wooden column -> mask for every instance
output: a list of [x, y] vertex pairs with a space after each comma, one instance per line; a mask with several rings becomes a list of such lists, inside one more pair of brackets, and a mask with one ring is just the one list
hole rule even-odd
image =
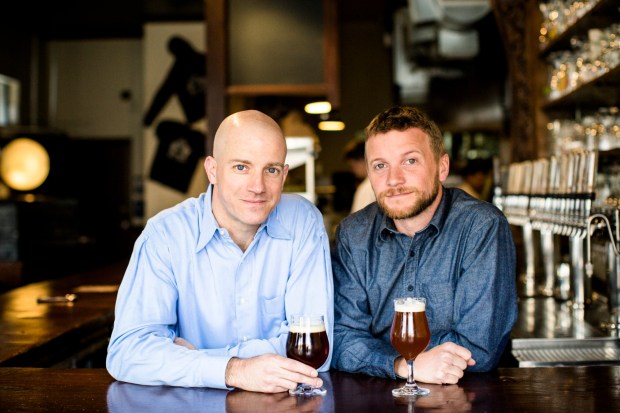
[[226, 99], [227, 69], [226, 0], [205, 0], [205, 21], [207, 25], [207, 55], [207, 119], [208, 129], [206, 137], [205, 149], [207, 155], [211, 155], [213, 150], [213, 140], [218, 126], [226, 116], [227, 97]]
[[537, 123], [540, 117], [537, 110], [537, 103], [540, 96], [536, 79], [541, 73], [536, 46], [536, 41], [537, 32], [534, 21], [537, 13], [537, 0], [492, 0], [492, 6], [505, 47], [508, 64], [510, 96], [509, 135], [511, 141], [513, 157], [512, 161], [521, 161], [537, 157], [539, 145], [537, 135], [538, 130]]

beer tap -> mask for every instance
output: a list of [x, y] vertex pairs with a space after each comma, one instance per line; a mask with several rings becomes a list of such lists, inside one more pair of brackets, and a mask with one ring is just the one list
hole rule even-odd
[[535, 165], [535, 172], [533, 182], [535, 186], [536, 202], [536, 220], [534, 221], [535, 227], [540, 233], [540, 245], [542, 254], [545, 258], [543, 264], [544, 281], [540, 287], [539, 292], [544, 296], [553, 296], [555, 283], [555, 255], [554, 234], [549, 223], [550, 215], [548, 212], [550, 199], [548, 196], [550, 189], [550, 161], [547, 159], [539, 159]]
[[522, 231], [525, 249], [525, 273], [523, 274], [524, 288], [524, 296], [529, 297], [534, 296], [536, 292], [535, 277], [535, 271], [536, 267], [535, 262], [534, 237], [531, 217], [532, 211], [532, 190], [533, 168], [533, 163], [529, 161], [524, 161], [520, 170], [521, 174], [520, 187], [519, 192], [523, 194], [524, 209], [526, 212], [526, 217], [522, 223]]
[[555, 283], [555, 257], [554, 234], [550, 231], [542, 229], [540, 230], [541, 237], [541, 246], [542, 254], [546, 257], [543, 268], [545, 277], [543, 285], [541, 289], [541, 294], [548, 297], [553, 296]]
[[583, 319], [585, 307], [587, 302], [587, 294], [590, 289], [586, 282], [592, 278], [586, 278], [586, 274], [584, 273], [583, 250], [583, 238], [576, 236], [571, 236], [569, 239], [569, 243], [571, 262], [571, 269], [573, 293], [573, 303], [572, 305], [574, 318]]
[[588, 249], [591, 235], [587, 226], [587, 220], [590, 213], [595, 186], [597, 156], [595, 151], [583, 151], [570, 154], [565, 158], [567, 187], [571, 194], [566, 217], [571, 230], [564, 234], [569, 236], [569, 245], [570, 249], [573, 296], [573, 310], [576, 317], [583, 317], [583, 311], [592, 298], [592, 273], [585, 270], [583, 255], [584, 238], [588, 237]]
[[[609, 321], [607, 325], [610, 330], [618, 332], [620, 327], [620, 253], [618, 248], [620, 244], [620, 208], [615, 208], [615, 234], [613, 234], [611, 225], [607, 216], [599, 213], [589, 216], [587, 220], [587, 241], [585, 270], [588, 277], [592, 277], [593, 273], [593, 265], [591, 259], [591, 237], [595, 229], [606, 228], [610, 239], [610, 243], [608, 249], [608, 257], [609, 261], [607, 286], [609, 295], [608, 302], [610, 317]], [[601, 219], [593, 228], [592, 221], [596, 219]]]

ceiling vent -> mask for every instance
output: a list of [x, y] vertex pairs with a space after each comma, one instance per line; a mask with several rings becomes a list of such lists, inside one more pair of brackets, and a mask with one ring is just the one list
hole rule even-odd
[[479, 45], [478, 33], [473, 25], [491, 11], [489, 0], [409, 0], [408, 7], [410, 24], [408, 44], [410, 54], [419, 62], [452, 59], [471, 59], [479, 53]]
[[395, 83], [399, 86], [401, 97], [407, 103], [419, 103], [425, 101], [428, 95], [430, 79], [434, 77], [455, 78], [464, 75], [458, 63], [468, 62], [479, 54], [479, 35], [475, 25], [491, 11], [490, 0], [408, 0], [408, 6], [397, 10], [394, 15], [393, 51]]

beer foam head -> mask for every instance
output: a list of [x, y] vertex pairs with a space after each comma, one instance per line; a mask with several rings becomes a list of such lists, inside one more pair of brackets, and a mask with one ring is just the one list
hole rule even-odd
[[325, 326], [321, 324], [291, 324], [289, 327], [289, 331], [293, 333], [319, 333], [325, 331]]
[[296, 314], [291, 316], [291, 318], [289, 321], [289, 332], [306, 333], [310, 333], [321, 332], [325, 331], [324, 321], [322, 316], [310, 315], [298, 315]]
[[420, 312], [425, 311], [425, 301], [419, 300], [415, 300], [408, 298], [407, 299], [397, 300], [395, 302], [395, 312]]

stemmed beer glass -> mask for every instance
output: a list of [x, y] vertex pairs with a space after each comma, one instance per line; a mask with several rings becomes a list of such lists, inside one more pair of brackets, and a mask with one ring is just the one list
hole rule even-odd
[[399, 397], [408, 396], [427, 396], [430, 392], [428, 389], [422, 388], [417, 385], [414, 379], [414, 359], [423, 351], [424, 351], [430, 342], [430, 332], [425, 311], [426, 299], [418, 297], [408, 297], [406, 298], [399, 298], [394, 300], [395, 311], [391, 329], [391, 342], [393, 346], [406, 360], [408, 367], [408, 375], [406, 384], [402, 388], [394, 389], [392, 392], [393, 396]]
[[[324, 321], [323, 315], [292, 315], [289, 325], [289, 331], [286, 345], [287, 357], [299, 361], [316, 369], [322, 366], [328, 358], [329, 352], [329, 344]], [[327, 392], [325, 388], [311, 386], [306, 384], [300, 383], [295, 390], [289, 390], [290, 395], [312, 396], [317, 395], [324, 396]]]

